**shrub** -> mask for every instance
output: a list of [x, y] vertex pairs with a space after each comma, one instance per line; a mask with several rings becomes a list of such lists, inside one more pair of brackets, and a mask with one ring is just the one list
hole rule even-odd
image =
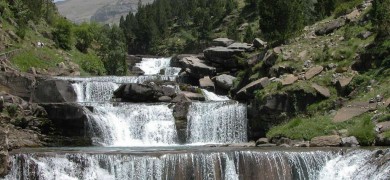
[[61, 48], [65, 50], [70, 50], [72, 45], [72, 25], [68, 20], [61, 18], [61, 20], [60, 18], [55, 26], [55, 29], [53, 33], [52, 32], [54, 40], [57, 46], [57, 47]]
[[368, 114], [360, 116], [356, 119], [356, 123], [349, 128], [348, 129], [349, 135], [351, 136], [355, 136], [358, 140], [361, 146], [362, 145], [371, 145], [374, 143], [376, 135], [374, 129], [375, 127], [371, 120], [369, 115]]
[[336, 7], [335, 12], [334, 10], [334, 15], [337, 17], [350, 13], [353, 9], [355, 7], [363, 2], [363, 0], [340, 0], [340, 1]]

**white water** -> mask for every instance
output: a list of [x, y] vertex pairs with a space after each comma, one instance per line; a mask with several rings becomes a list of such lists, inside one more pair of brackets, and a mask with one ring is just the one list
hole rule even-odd
[[210, 92], [204, 89], [202, 89], [202, 92], [205, 97], [206, 101], [226, 101], [231, 100], [226, 96], [221, 96], [216, 94], [212, 92]]
[[357, 150], [349, 153], [343, 156], [341, 155], [329, 161], [326, 165], [321, 171], [319, 175], [319, 180], [348, 180], [352, 179], [361, 180], [390, 180], [390, 154], [387, 154], [387, 159], [385, 158], [381, 161], [376, 160], [373, 153], [367, 150]]
[[161, 70], [163, 70], [165, 76], [177, 76], [181, 69], [179, 68], [170, 67], [171, 59], [172, 58], [143, 58], [141, 62], [136, 64], [135, 66], [140, 68], [144, 73], [144, 75], [156, 75], [161, 73]]
[[313, 180], [318, 178], [318, 172], [335, 154], [327, 151], [299, 152], [291, 152], [269, 151], [262, 152], [250, 151], [203, 152], [184, 152], [161, 154], [159, 152], [148, 154], [122, 154], [108, 151], [107, 153], [76, 153], [54, 154], [49, 153], [17, 154], [13, 156], [12, 161], [13, 171], [5, 178], [8, 180], [25, 179], [48, 180], [98, 179], [111, 180], [156, 179], [156, 180], [165, 179], [223, 179], [227, 180], [250, 179], [292, 179]]
[[187, 118], [188, 118], [187, 131], [187, 142], [192, 143], [238, 143], [247, 141], [247, 113], [246, 106], [242, 104], [232, 101], [225, 101], [221, 102], [195, 102], [191, 104]]
[[94, 143], [106, 146], [156, 146], [171, 145], [175, 144], [177, 137], [176, 129], [171, 108], [170, 110], [166, 104], [146, 105], [148, 104], [119, 104], [115, 105], [106, 103], [94, 106], [93, 112], [89, 112], [90, 118], [90, 126], [95, 137], [94, 139]]

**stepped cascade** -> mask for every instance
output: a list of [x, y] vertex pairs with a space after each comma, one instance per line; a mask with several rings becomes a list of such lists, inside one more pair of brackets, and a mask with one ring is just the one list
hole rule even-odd
[[[132, 83], [142, 83], [150, 81], [176, 81], [180, 68], [170, 67], [170, 58], [145, 58], [135, 66], [143, 71], [145, 75], [137, 76], [117, 77], [113, 76], [80, 78], [68, 77], [56, 77], [60, 79], [70, 81], [77, 95], [77, 103], [82, 106], [88, 117], [88, 131], [95, 146], [78, 148], [58, 148], [22, 149], [11, 154], [11, 172], [3, 179], [10, 180], [91, 180], [99, 179], [110, 180], [156, 179], [202, 179], [209, 180], [213, 179], [234, 180], [242, 179], [287, 180], [317, 180], [372, 179], [383, 180], [390, 179], [390, 171], [389, 150], [327, 149], [287, 149], [283, 150], [270, 148], [226, 147], [209, 147], [200, 145], [242, 143], [247, 142], [247, 109], [246, 105], [203, 89], [204, 102], [192, 101], [188, 107], [185, 144], [181, 144], [173, 109], [171, 103], [149, 103], [117, 102], [112, 99], [114, 91], [123, 84]], [[180, 92], [178, 86], [175, 91]]]

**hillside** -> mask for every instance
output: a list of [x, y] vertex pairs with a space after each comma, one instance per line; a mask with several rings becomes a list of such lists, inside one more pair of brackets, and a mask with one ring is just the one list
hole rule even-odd
[[[90, 22], [90, 21], [102, 23], [119, 23], [120, 17], [127, 14], [132, 11], [132, 13], [137, 12], [138, 0], [67, 0], [63, 1], [56, 3], [56, 4], [60, 13], [61, 14], [66, 17], [73, 22], [77, 23], [86, 22]], [[152, 0], [143, 0], [142, 3], [148, 3], [152, 2]]]

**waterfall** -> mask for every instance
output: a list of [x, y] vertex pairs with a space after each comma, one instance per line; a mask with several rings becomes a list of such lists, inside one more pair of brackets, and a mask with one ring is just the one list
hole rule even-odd
[[165, 104], [154, 104], [150, 105], [144, 104], [124, 104], [120, 103], [115, 105], [107, 103], [94, 106], [93, 112], [89, 112], [90, 119], [89, 124], [94, 134], [94, 143], [106, 146], [150, 146], [171, 145], [176, 143], [177, 135], [172, 110]]
[[196, 102], [192, 103], [189, 109], [188, 116], [187, 135], [189, 143], [238, 143], [247, 141], [247, 113], [246, 106], [237, 102], [233, 101], [222, 101], [220, 102]]
[[216, 94], [212, 92], [210, 92], [204, 89], [202, 89], [202, 92], [205, 97], [206, 101], [226, 101], [231, 100], [226, 96], [221, 96]]
[[246, 179], [268, 179], [266, 180], [283, 179], [287, 180], [294, 179], [311, 180], [318, 179], [319, 170], [336, 155], [330, 151], [295, 152], [269, 151], [228, 151], [223, 152], [211, 152], [207, 151], [197, 152], [173, 152], [169, 153], [153, 152], [140, 154], [134, 153], [89, 153], [43, 153], [15, 154], [12, 158], [12, 171], [6, 178], [6, 180], [20, 180], [35, 179], [39, 180], [86, 179], [124, 180], [133, 179], [221, 179], [227, 180]]
[[340, 180], [359, 179], [382, 180], [386, 180], [390, 179], [390, 149], [387, 149], [387, 155], [382, 159], [379, 157], [383, 155], [376, 155], [376, 153], [368, 150], [355, 150], [350, 152], [345, 155], [340, 155], [333, 159], [329, 161], [326, 165], [321, 171], [319, 177], [320, 180]]

